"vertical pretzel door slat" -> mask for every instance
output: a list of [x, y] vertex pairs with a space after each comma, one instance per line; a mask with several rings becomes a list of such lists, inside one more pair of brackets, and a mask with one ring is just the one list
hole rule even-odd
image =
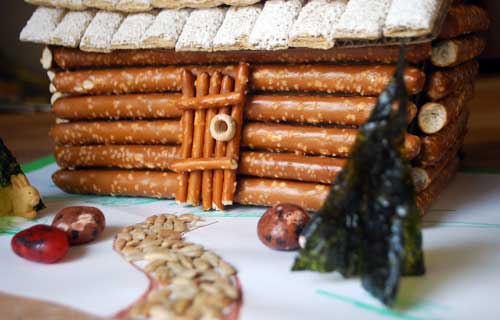
[[[199, 74], [195, 80], [193, 74], [188, 70], [183, 70], [182, 76], [183, 84], [183, 99], [179, 100], [178, 107], [182, 109], [182, 118], [183, 136], [181, 152], [181, 159], [171, 165], [179, 170], [179, 189], [175, 195], [178, 202], [197, 206], [201, 203], [204, 210], [216, 209], [223, 210], [225, 204], [232, 204], [236, 183], [236, 171], [238, 163], [243, 119], [243, 111], [248, 80], [248, 64], [241, 63], [236, 74], [236, 81], [226, 74], [223, 78], [221, 72], [215, 71], [211, 77], [206, 73]], [[222, 119], [226, 122], [227, 126], [226, 130], [216, 129]], [[193, 87], [196, 81], [196, 95]], [[238, 94], [227, 95], [233, 91]], [[219, 115], [231, 115], [225, 118]], [[213, 121], [214, 128], [209, 128]]]
[[[181, 158], [184, 159], [190, 158], [193, 139], [193, 132], [194, 110], [187, 110], [183, 112], [181, 120], [183, 136], [182, 135]], [[189, 71], [184, 69], [182, 72], [182, 96], [185, 98], [189, 98], [194, 97], [195, 92], [194, 89], [194, 75]], [[185, 203], [187, 199], [187, 192], [189, 176], [189, 172], [183, 172], [178, 175], [178, 188], [176, 194], [176, 201], [179, 203]]]
[[[206, 111], [205, 109], [195, 110], [194, 121], [194, 129], [192, 151], [191, 157], [194, 159], [203, 157], [203, 141], [205, 129]], [[194, 206], [198, 206], [200, 202], [201, 192], [202, 172], [198, 171], [192, 171], [189, 175], [187, 202]], [[202, 73], [197, 77], [196, 84], [196, 97], [202, 97], [208, 95], [209, 87], [209, 75], [206, 73]]]
[[[202, 206], [203, 210], [210, 210], [212, 207], [213, 179], [213, 170], [204, 170], [202, 174]], [[206, 123], [204, 135], [203, 157], [208, 158], [212, 157], [214, 153], [215, 141], [211, 135], [209, 127], [213, 117], [216, 115], [217, 110], [212, 108], [207, 110], [205, 123]], [[215, 72], [210, 79], [209, 95], [219, 94], [221, 90], [222, 77], [220, 72]]]
[[[226, 156], [239, 160], [239, 155], [241, 138], [241, 134], [243, 123], [243, 115], [249, 77], [249, 65], [246, 63], [240, 63], [237, 71], [235, 85], [235, 91], [238, 92], [243, 93], [243, 101], [233, 107], [231, 114], [232, 118], [235, 120], [237, 127], [236, 133], [233, 139], [228, 142]], [[222, 205], [232, 205], [235, 191], [236, 189], [236, 170], [224, 170], [224, 179], [222, 199]]]
[[[212, 204], [212, 208], [218, 210], [224, 210], [224, 205], [222, 204], [223, 182], [224, 174], [224, 170], [220, 169], [214, 170], [213, 181], [213, 189]], [[228, 93], [234, 91], [234, 82], [231, 77], [226, 75], [223, 78], [222, 82], [221, 93]], [[218, 158], [226, 156], [226, 149], [227, 143], [224, 141], [216, 141], [215, 150], [215, 157]], [[224, 107], [219, 110], [218, 114], [224, 114], [229, 115], [231, 111], [231, 107]]]

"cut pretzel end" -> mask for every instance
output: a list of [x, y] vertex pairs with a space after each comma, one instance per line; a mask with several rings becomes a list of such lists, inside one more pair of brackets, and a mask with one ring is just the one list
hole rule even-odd
[[438, 132], [446, 125], [447, 117], [447, 113], [445, 108], [442, 104], [438, 103], [431, 103], [433, 102], [423, 105], [418, 115], [418, 124], [420, 128], [424, 133], [429, 134], [433, 134]]

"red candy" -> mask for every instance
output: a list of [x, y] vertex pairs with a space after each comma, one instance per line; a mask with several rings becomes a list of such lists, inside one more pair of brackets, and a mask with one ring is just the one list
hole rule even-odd
[[67, 234], [55, 227], [44, 225], [36, 225], [18, 233], [12, 238], [11, 247], [16, 254], [28, 260], [44, 263], [53, 263], [63, 258], [66, 254], [69, 248], [69, 242]]
[[299, 248], [299, 244], [298, 240], [301, 232], [309, 220], [309, 216], [305, 210], [299, 206], [291, 204], [278, 204], [273, 207], [268, 209], [262, 216], [258, 223], [257, 229], [259, 238], [266, 246], [276, 250], [295, 250]]

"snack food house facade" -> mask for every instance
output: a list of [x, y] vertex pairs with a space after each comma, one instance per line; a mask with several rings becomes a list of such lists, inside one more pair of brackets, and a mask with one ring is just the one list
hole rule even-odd
[[179, 202], [211, 209], [223, 209], [233, 203], [267, 205], [283, 202], [295, 203], [311, 210], [319, 209], [329, 190], [331, 182], [342, 167], [356, 138], [357, 127], [367, 119], [379, 94], [392, 76], [402, 42], [407, 43], [405, 81], [412, 100], [408, 107], [408, 126], [403, 153], [412, 163], [419, 206], [425, 211], [454, 175], [459, 165], [458, 154], [467, 128], [468, 110], [465, 104], [473, 95], [473, 82], [479, 66], [474, 59], [485, 47], [484, 33], [489, 27], [489, 17], [481, 7], [449, 1], [428, 0], [362, 1], [275, 1], [175, 2], [177, 8], [171, 8], [173, 1], [30, 1], [39, 6], [20, 35], [22, 40], [46, 44], [41, 61], [51, 81], [53, 111], [60, 120], [50, 131], [57, 144], [55, 154], [61, 169], [52, 176], [55, 184], [67, 192], [176, 198]]

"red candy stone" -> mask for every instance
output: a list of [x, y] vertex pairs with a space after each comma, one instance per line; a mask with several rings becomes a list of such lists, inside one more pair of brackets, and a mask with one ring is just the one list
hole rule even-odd
[[11, 247], [16, 254], [28, 260], [44, 263], [53, 263], [63, 258], [66, 254], [69, 248], [69, 241], [66, 233], [54, 227], [46, 225], [36, 225], [18, 233], [12, 238]]
[[276, 250], [295, 250], [299, 248], [299, 236], [305, 226], [309, 222], [309, 217], [306, 211], [299, 206], [291, 204], [278, 204], [271, 208], [270, 208], [263, 214], [258, 223], [257, 230], [259, 238], [266, 246]]

